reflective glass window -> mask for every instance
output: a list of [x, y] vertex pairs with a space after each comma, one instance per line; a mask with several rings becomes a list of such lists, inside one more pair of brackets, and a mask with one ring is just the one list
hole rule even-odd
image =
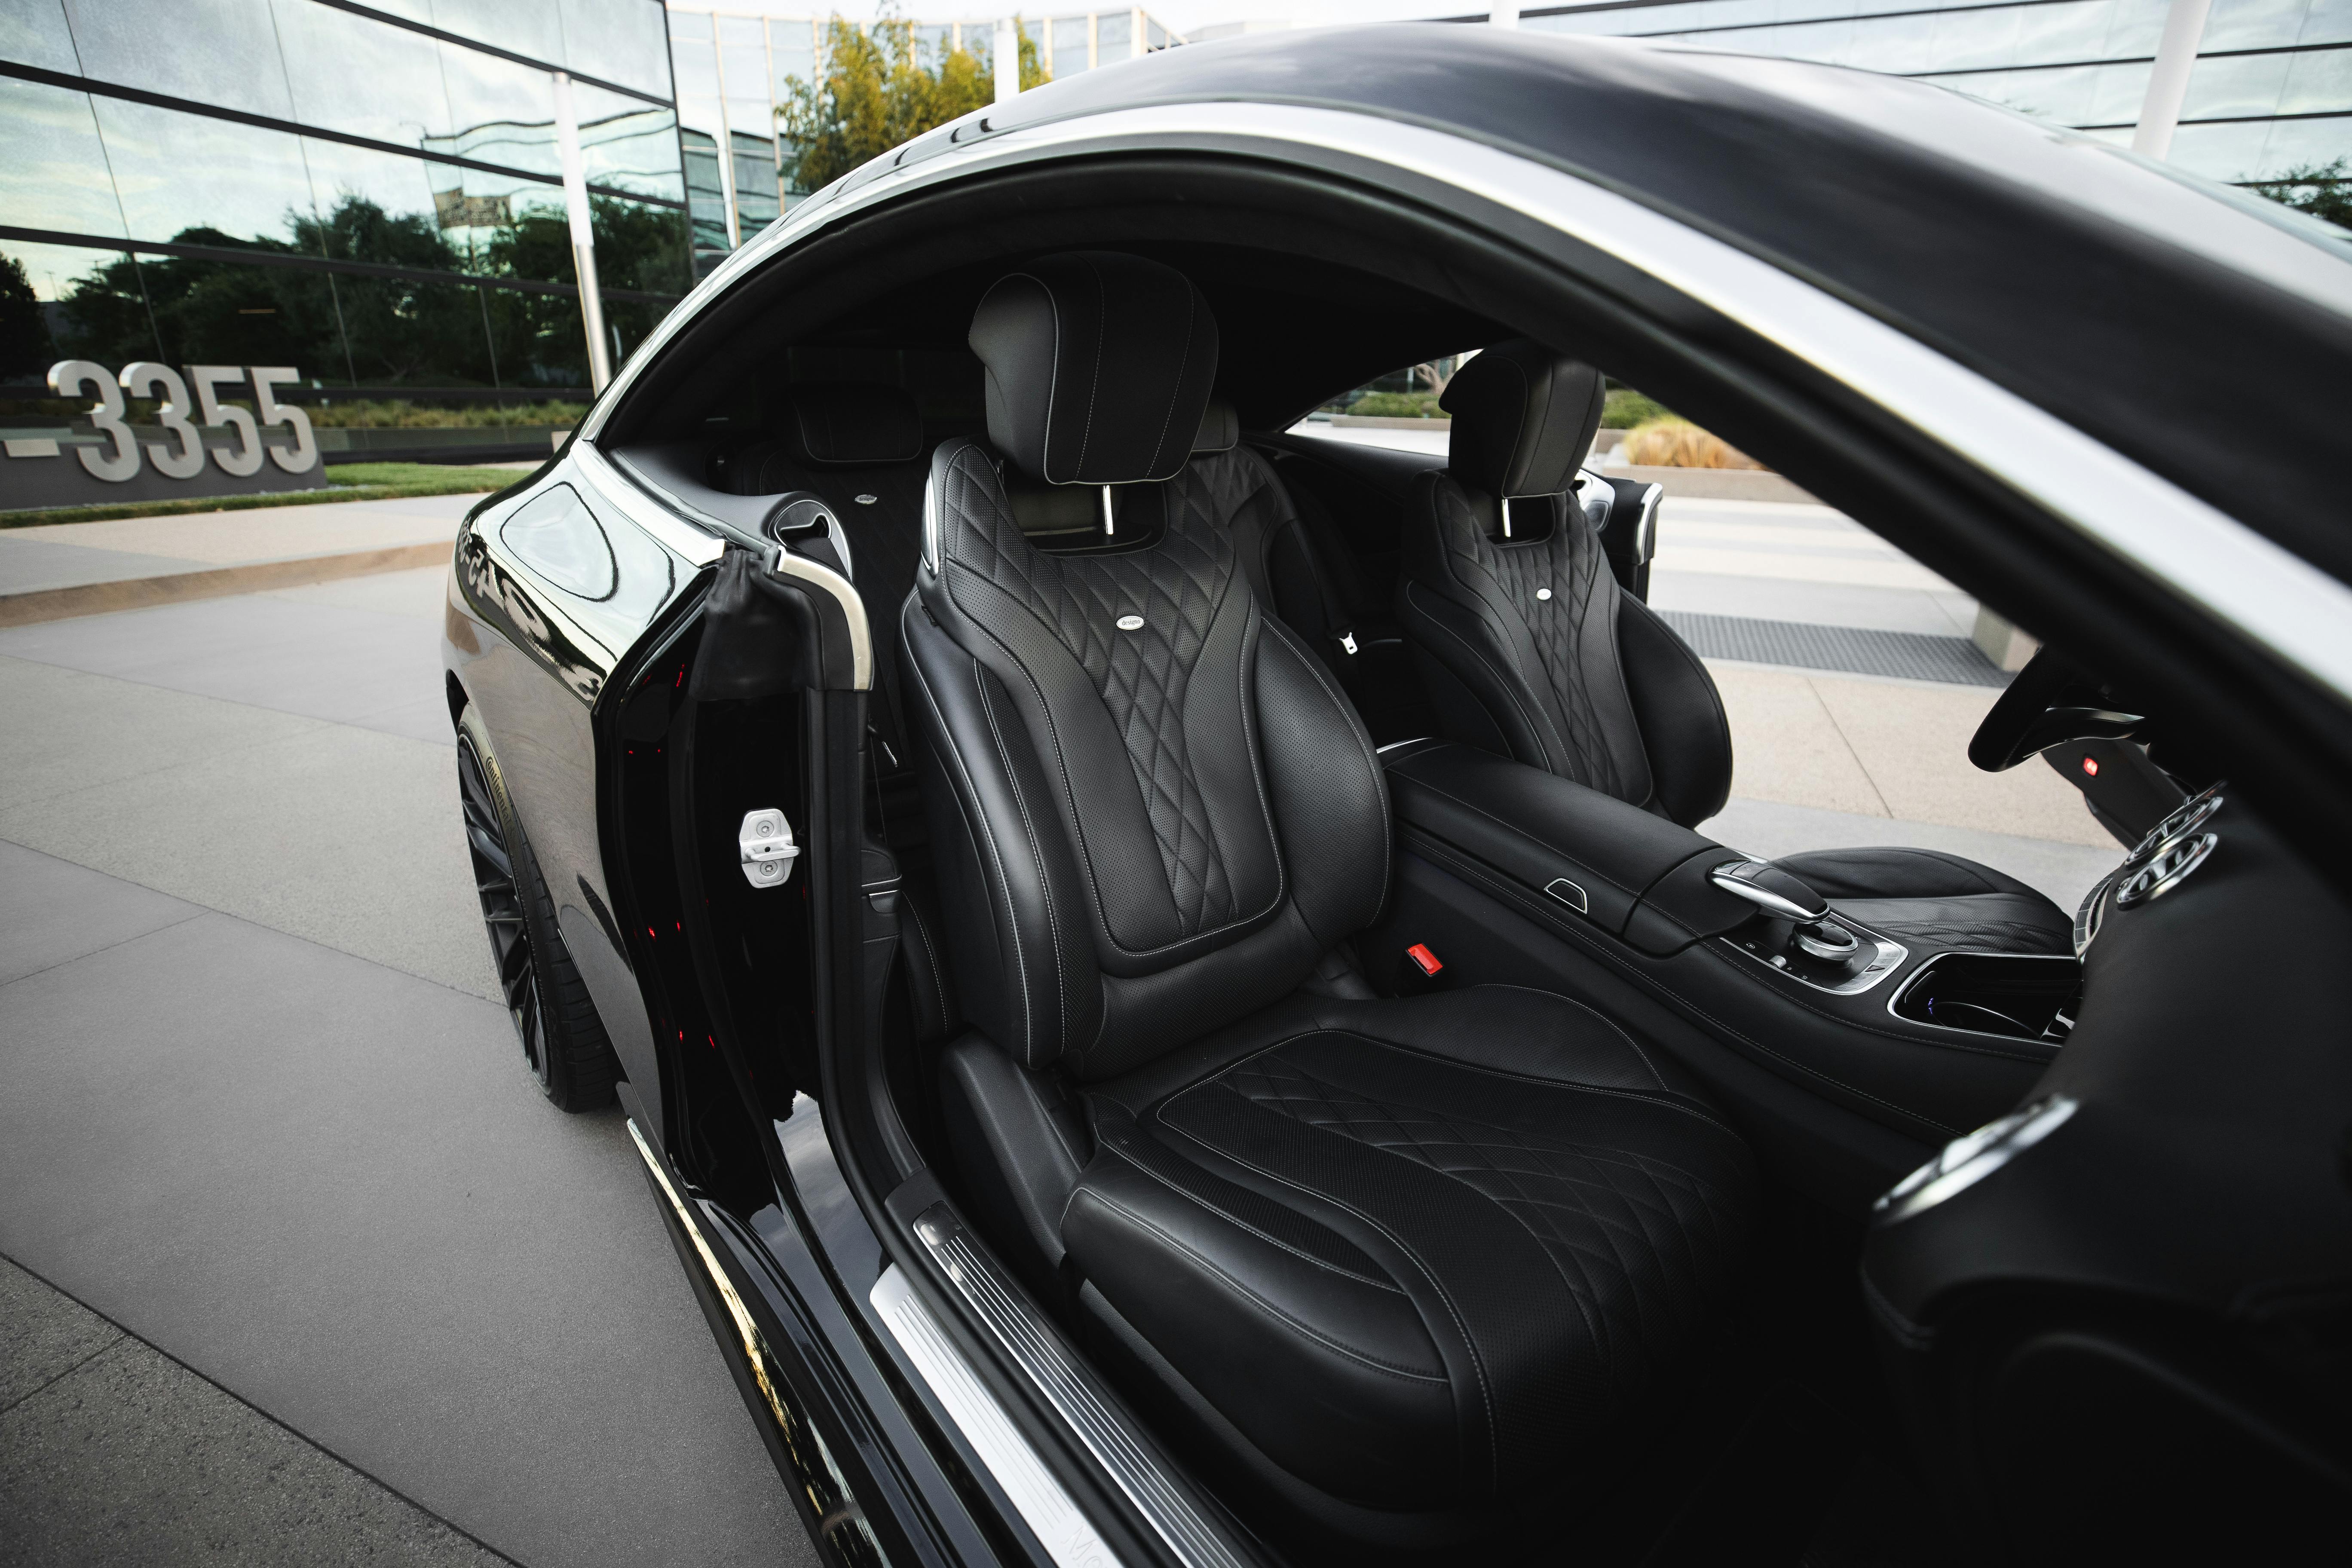
[[268, 0], [66, 0], [82, 73], [90, 78], [280, 119], [292, 117]]
[[0, 142], [8, 152], [0, 161], [0, 209], [14, 226], [89, 235], [125, 237], [123, 218], [106, 170], [103, 149], [89, 94], [0, 77]]
[[13, 373], [36, 382], [58, 357], [87, 358], [112, 367], [141, 358], [169, 358], [156, 334], [136, 259], [129, 254], [9, 241], [0, 250], [21, 265], [37, 298], [55, 306], [26, 313], [19, 330], [0, 345], [0, 356], [9, 359]]
[[733, 98], [755, 97], [763, 99], [769, 90], [770, 76], [766, 47], [762, 46], [722, 46], [719, 50], [721, 73], [727, 96]]
[[716, 39], [723, 46], [740, 46], [764, 47], [764, 26], [757, 16], [715, 16], [713, 19]]
[[1169, 36], [1165, 28], [1158, 21], [1149, 21], [1147, 25], [1147, 47], [1155, 51], [1167, 47]]
[[2151, 67], [2147, 62], [2103, 65], [2096, 69], [2086, 124], [2136, 124], [2145, 97]]
[[2352, 110], [2352, 49], [2308, 51], [2284, 58], [2290, 62], [2276, 111], [2295, 114]]
[[2309, 0], [2213, 0], [2199, 48], [2207, 53], [2240, 49], [2273, 47], [2295, 44], [2305, 24]]
[[1053, 68], [1057, 77], [1076, 74], [1089, 68], [1089, 16], [1056, 17], [1053, 22]]
[[2275, 130], [2295, 122], [2181, 125], [2176, 132], [2168, 161], [2189, 172], [2215, 179], [2231, 182], [2263, 177], [2269, 159], [2265, 150]]
[[676, 116], [671, 110], [575, 81], [572, 94], [580, 132], [584, 175], [590, 184], [675, 201], [684, 200], [676, 133]]
[[571, 69], [667, 100], [671, 95], [668, 53], [665, 44], [664, 8], [653, 0], [559, 0], [566, 63]]
[[1948, 10], [1936, 16], [1931, 48], [1932, 66], [1946, 70], [2014, 64], [2019, 38], [2020, 13], [2017, 7]]
[[993, 26], [984, 23], [964, 24], [961, 29], [958, 47], [974, 58], [983, 71], [992, 68]]
[[927, 68], [933, 68], [951, 51], [953, 28], [949, 24], [917, 24], [909, 29], [917, 60]]
[[2184, 120], [2267, 116], [2278, 112], [2292, 56], [2282, 54], [2257, 55], [2200, 58], [2194, 65], [2181, 112]]
[[1096, 42], [1098, 61], [1108, 63], [1129, 58], [1133, 51], [1132, 14], [1129, 12], [1108, 12], [1097, 15]]
[[814, 47], [813, 25], [803, 21], [778, 21], [770, 23], [770, 47], [775, 97], [779, 101], [789, 96], [791, 81], [813, 79], [814, 69]]
[[436, 43], [427, 37], [305, 0], [283, 0], [279, 23], [288, 78], [293, 82], [293, 120], [409, 147], [421, 145], [427, 137], [446, 135], [451, 124]]
[[1849, 51], [1855, 24], [1852, 20], [1841, 19], [1783, 26], [1778, 29], [1780, 50], [1791, 58], [1844, 64], [1844, 58]]
[[[312, 138], [304, 138], [303, 155], [310, 184], [310, 206], [325, 226], [321, 237], [326, 254], [345, 258], [394, 262], [394, 256], [378, 252], [395, 249], [415, 256], [421, 247], [394, 237], [442, 233], [447, 217], [467, 216], [461, 211], [452, 215], [441, 190], [462, 190], [461, 171], [386, 153]], [[426, 260], [396, 264], [441, 265], [438, 261]]]
[[451, 118], [444, 139], [431, 143], [432, 148], [560, 177], [562, 161], [556, 145], [552, 79], [547, 72], [445, 42], [437, 45]]
[[677, 101], [677, 116], [681, 125], [702, 134], [707, 138], [718, 136], [721, 131], [720, 100], [714, 96], [681, 94]]
[[675, 9], [667, 12], [668, 35], [672, 40], [687, 40], [708, 41], [713, 38], [713, 18], [709, 13]]
[[2106, 57], [2106, 39], [2113, 25], [2116, 0], [2077, 0], [2072, 4], [2033, 5], [2020, 8], [2015, 58], [2019, 64], [2093, 62]]
[[1884, 72], [1908, 74], [1932, 69], [1941, 63], [1934, 58], [1931, 47], [1935, 16], [1923, 15], [1856, 19], [1844, 64]]
[[[2339, 159], [2352, 159], [2352, 120], [2281, 121], [2265, 128], [2270, 133], [2253, 177], [2275, 178], [2298, 171], [2321, 167]], [[2201, 134], [2232, 128], [2183, 126], [2179, 134], [2186, 137], [2193, 128]]]
[[82, 74], [60, 0], [0, 0], [0, 58], [68, 74]]
[[2302, 44], [2352, 42], [2352, 0], [2308, 0], [2308, 6], [2304, 23], [2296, 41]]
[[163, 240], [187, 237], [194, 243], [287, 246], [297, 241], [290, 226], [309, 215], [309, 184], [299, 137], [237, 122], [94, 95], [92, 100], [123, 216], [131, 237]]
[[716, 97], [719, 90], [717, 58], [713, 46], [700, 41], [681, 39], [671, 47], [672, 60], [678, 96], [682, 99], [688, 95]]
[[[592, 198], [592, 220], [600, 284], [608, 289], [625, 289], [672, 295], [683, 294], [693, 282], [687, 215], [674, 209], [599, 196]], [[571, 280], [567, 226], [564, 268], [558, 280]]]
[[2169, 11], [2170, 0], [2117, 0], [2103, 52], [2109, 58], [2153, 57]]
[[559, 66], [565, 63], [563, 27], [556, 0], [432, 0], [432, 24], [445, 31]]

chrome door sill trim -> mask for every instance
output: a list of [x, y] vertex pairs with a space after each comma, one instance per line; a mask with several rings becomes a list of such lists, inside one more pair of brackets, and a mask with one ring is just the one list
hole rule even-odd
[[1058, 1568], [1114, 1568], [1120, 1562], [940, 1328], [898, 1264], [887, 1267], [868, 1295], [875, 1310]]
[[916, 1235], [956, 1287], [963, 1300], [1181, 1560], [1195, 1568], [1247, 1568], [1247, 1561], [1224, 1538], [1223, 1531], [1191, 1501], [1129, 1431], [1127, 1422], [1102, 1400], [1088, 1374], [1069, 1356], [1054, 1330], [1033, 1314], [1010, 1281], [972, 1238], [950, 1208], [941, 1203], [926, 1211], [913, 1222]]

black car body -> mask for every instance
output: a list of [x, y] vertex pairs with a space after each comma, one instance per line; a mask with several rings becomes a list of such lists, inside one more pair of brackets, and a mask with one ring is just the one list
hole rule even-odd
[[[2338, 863], [2352, 755], [2352, 530], [2341, 475], [2352, 344], [2352, 238], [2096, 143], [1918, 84], [1785, 61], [1428, 26], [1315, 33], [1182, 49], [1052, 86], [925, 135], [814, 196], [722, 265], [639, 351], [551, 464], [473, 511], [458, 541], [446, 625], [449, 694], [486, 910], [527, 1050], [559, 1102], [593, 1104], [613, 1082], [712, 1328], [822, 1550], [843, 1562], [1226, 1563], [1509, 1552], [1600, 1561], [1794, 1561], [1826, 1514], [1879, 1522], [1883, 1560], [1933, 1561], [1946, 1540], [2004, 1559], [2085, 1562], [2143, 1548], [2276, 1559], [2342, 1549], [2352, 1256], [2352, 1059], [2336, 982], [2352, 934]], [[1217, 319], [1216, 392], [1257, 460], [1336, 520], [1342, 602], [1280, 606], [1383, 742], [1424, 733], [1385, 613], [1413, 489], [1437, 463], [1279, 435], [1324, 399], [1400, 365], [1524, 337], [1574, 353], [1717, 429], [2060, 648], [2021, 675], [1979, 740], [1991, 764], [2073, 745], [2147, 785], [2092, 802], [2121, 833], [2170, 825], [2092, 895], [2067, 954], [1999, 962], [1956, 1005], [2048, 1005], [2029, 1029], [1942, 1027], [1885, 1005], [1920, 989], [1934, 950], [1915, 942], [1864, 995], [1804, 992], [1728, 951], [1751, 910], [1693, 883], [1711, 936], [1644, 943], [1642, 900], [1720, 849], [1630, 850], [1671, 811], [1622, 816], [1535, 767], [1407, 746], [1381, 762], [1400, 836], [1379, 914], [1355, 936], [1352, 972], [1382, 997], [1486, 981], [1565, 992], [1664, 1048], [1753, 1148], [1765, 1195], [1751, 1246], [1748, 1333], [1601, 1446], [1588, 1476], [1424, 1520], [1409, 1479], [1350, 1515], [1251, 1487], [1074, 1312], [1080, 1280], [1021, 1262], [1009, 1210], [962, 1178], [928, 1075], [954, 1006], [941, 951], [984, 941], [922, 888], [955, 791], [917, 774], [937, 735], [908, 682], [939, 626], [906, 584], [938, 568], [928, 458], [989, 424], [967, 331], [1001, 275], [1075, 250], [1144, 257], [1190, 279]], [[1638, 600], [1653, 495], [1588, 477], [1559, 527], [1591, 521], [1626, 598]], [[913, 394], [924, 420], [912, 451], [856, 402], [875, 384]], [[841, 384], [824, 431], [779, 446], [795, 389]], [[1454, 962], [1435, 984], [1402, 962], [1424, 939]], [[2260, 436], [2221, 416], [2261, 399]]]

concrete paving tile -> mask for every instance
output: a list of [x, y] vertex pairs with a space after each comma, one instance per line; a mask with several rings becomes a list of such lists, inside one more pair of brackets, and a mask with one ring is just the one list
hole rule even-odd
[[204, 563], [177, 556], [93, 549], [84, 545], [47, 539], [19, 537], [23, 531], [0, 531], [0, 594], [25, 593], [57, 587], [127, 580], [202, 569]]
[[326, 727], [318, 720], [139, 685], [7, 656], [0, 650], [0, 731], [8, 737], [0, 750], [0, 811], [15, 811], [101, 784], [126, 780], [205, 758], [227, 755]]
[[2120, 861], [2124, 850], [2111, 841], [2102, 847], [1736, 797], [1717, 816], [1698, 826], [1702, 835], [1768, 859], [1805, 849], [1879, 846], [1902, 846], [1937, 849], [1964, 856], [1998, 868], [2040, 889], [2070, 913], [2093, 886]]
[[223, 915], [208, 915], [0, 988], [0, 1248], [117, 1323], [396, 1491], [521, 1563], [574, 1564], [809, 1563], [814, 1560], [678, 1266], [618, 1113], [568, 1118], [543, 1101], [499, 1006]]
[[23, 804], [0, 805], [0, 837], [483, 997], [497, 994], [460, 824], [451, 746], [339, 725], [319, 727], [243, 750], [205, 755]]
[[323, 605], [427, 620], [438, 627], [445, 616], [449, 572], [445, 565], [348, 578], [269, 592], [258, 596], [304, 604]]
[[305, 1565], [334, 1562], [438, 1568], [488, 1568], [506, 1560], [137, 1341], [125, 1340], [0, 1417], [0, 1512], [10, 1521], [0, 1540], [0, 1563], [72, 1568], [173, 1564]]
[[15, 844], [0, 841], [0, 985], [203, 913], [197, 906]]
[[355, 726], [421, 741], [454, 751], [455, 731], [446, 694], [436, 691], [433, 696], [404, 701], [379, 710], [357, 715], [346, 721]]
[[2000, 693], [1991, 689], [1891, 682], [1834, 674], [1806, 677], [1894, 817], [2105, 847], [2114, 841], [2089, 816], [2080, 794], [2039, 761], [1997, 774], [1978, 770], [1965, 759], [1968, 742]]
[[[121, 1330], [6, 1259], [0, 1258], [0, 1414], [5, 1412], [70, 1372], [122, 1337]], [[0, 1518], [7, 1514], [6, 1503], [0, 1500]]]
[[[1661, 568], [1654, 570], [1648, 604], [1657, 609], [1948, 637], [1966, 637], [1973, 627], [1975, 601], [1959, 593], [1739, 576]], [[1965, 605], [1965, 615], [1956, 615], [1955, 601]]]
[[1707, 661], [1727, 710], [1734, 752], [1733, 792], [1743, 796], [1869, 816], [1891, 815], [1860, 763], [1803, 674]]
[[1830, 555], [1778, 549], [1741, 548], [1705, 543], [1677, 544], [1662, 531], [1656, 558], [1658, 569], [1761, 578], [1837, 583], [1896, 589], [1948, 590], [1953, 585], [1927, 568], [1901, 555]]
[[337, 502], [43, 525], [8, 531], [14, 537], [91, 550], [172, 557], [214, 566], [381, 548], [454, 538], [457, 523], [480, 496], [402, 498], [378, 502]]

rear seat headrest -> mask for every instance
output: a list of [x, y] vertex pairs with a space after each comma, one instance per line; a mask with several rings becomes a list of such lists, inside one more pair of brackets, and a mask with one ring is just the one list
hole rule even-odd
[[1191, 450], [1195, 455], [1215, 454], [1229, 451], [1239, 443], [1240, 432], [1237, 412], [1232, 404], [1224, 399], [1213, 397], [1208, 401]]
[[923, 454], [923, 430], [915, 398], [901, 388], [883, 384], [834, 383], [794, 385], [787, 390], [792, 431], [803, 455], [813, 465], [831, 467], [874, 466], [913, 461]]
[[1567, 491], [1591, 446], [1602, 411], [1605, 383], [1597, 369], [1520, 338], [1486, 348], [1454, 375], [1440, 400], [1440, 408], [1452, 416], [1448, 466], [1457, 482], [1469, 489], [1501, 498], [1555, 495]]
[[1138, 257], [1099, 251], [1065, 253], [1042, 258], [1002, 278], [986, 293], [976, 310], [967, 342], [985, 367], [986, 415], [990, 441], [1024, 473], [1050, 484], [1116, 484], [1171, 479], [1188, 459], [1214, 375], [1219, 343], [1216, 325], [1201, 294], [1180, 272]]

